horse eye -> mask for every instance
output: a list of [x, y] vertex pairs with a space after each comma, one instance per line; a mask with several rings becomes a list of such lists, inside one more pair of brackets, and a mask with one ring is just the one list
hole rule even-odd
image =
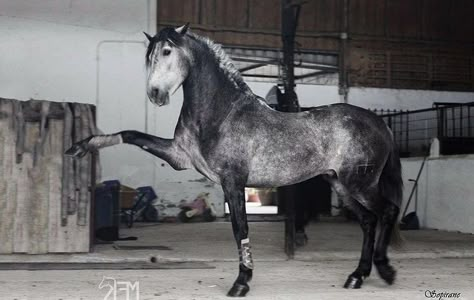
[[170, 49], [164, 49], [163, 51], [163, 55], [166, 56], [170, 55], [171, 51]]

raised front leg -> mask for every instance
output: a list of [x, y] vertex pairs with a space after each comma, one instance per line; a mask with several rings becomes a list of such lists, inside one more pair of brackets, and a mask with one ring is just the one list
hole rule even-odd
[[246, 295], [249, 290], [248, 282], [252, 280], [253, 262], [250, 247], [250, 242], [248, 236], [248, 226], [245, 205], [245, 199], [244, 192], [245, 184], [243, 181], [239, 183], [232, 178], [225, 178], [222, 182], [222, 186], [224, 191], [225, 197], [229, 205], [234, 236], [237, 244], [239, 255], [239, 275], [227, 295], [233, 297], [242, 297]]
[[106, 135], [101, 135], [91, 136], [81, 141], [77, 142], [69, 149], [64, 154], [78, 157], [82, 157], [91, 151], [124, 143], [135, 145], [152, 154], [166, 161], [175, 169], [180, 170], [185, 169], [187, 160], [186, 156], [181, 153], [174, 143], [174, 140], [161, 138], [140, 132], [136, 131], [123, 131], [118, 133]]

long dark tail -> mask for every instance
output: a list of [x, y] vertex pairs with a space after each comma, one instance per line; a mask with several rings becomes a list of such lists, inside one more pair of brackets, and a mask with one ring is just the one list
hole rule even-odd
[[394, 205], [398, 208], [396, 214], [395, 223], [393, 227], [393, 231], [391, 237], [391, 242], [392, 246], [401, 246], [403, 242], [400, 233], [398, 223], [398, 215], [400, 210], [401, 204], [403, 197], [403, 185], [401, 163], [400, 158], [396, 149], [393, 149], [390, 153], [379, 180], [379, 190], [381, 195], [386, 202]]

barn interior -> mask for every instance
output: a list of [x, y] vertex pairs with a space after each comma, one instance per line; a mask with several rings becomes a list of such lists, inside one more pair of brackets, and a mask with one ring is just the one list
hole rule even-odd
[[[403, 248], [390, 248], [391, 259], [401, 263], [414, 259], [474, 259], [474, 186], [472, 182], [474, 165], [474, 2], [467, 0], [320, 0], [300, 1], [160, 0], [44, 1], [9, 0], [0, 2], [0, 263], [1, 270], [34, 268], [33, 263], [45, 263], [43, 269], [55, 268], [52, 263], [85, 263], [81, 268], [87, 270], [87, 265], [102, 262], [122, 264], [129, 269], [132, 262], [160, 264], [170, 269], [204, 270], [220, 263], [238, 263], [228, 206], [221, 187], [194, 170], [175, 171], [167, 162], [130, 145], [119, 145], [88, 154], [86, 160], [80, 161], [62, 155], [67, 146], [92, 134], [135, 130], [165, 138], [173, 138], [184, 95], [180, 89], [171, 97], [169, 105], [158, 107], [149, 101], [146, 91], [145, 53], [149, 42], [142, 32], [154, 35], [165, 27], [179, 27], [189, 22], [191, 32], [208, 37], [221, 45], [250, 88], [276, 110], [301, 111], [335, 103], [347, 103], [368, 109], [379, 115], [391, 129], [401, 157], [404, 191], [399, 222], [405, 242]], [[339, 199], [326, 181], [317, 177], [284, 190], [280, 188], [246, 188], [245, 195], [254, 259], [259, 263], [350, 261], [355, 264], [360, 255], [362, 232], [354, 215], [342, 207]], [[436, 285], [428, 283], [410, 287], [410, 291], [433, 289]], [[464, 297], [474, 296], [474, 289], [461, 287]], [[449, 278], [444, 274], [442, 285], [449, 289]], [[294, 90], [296, 98], [285, 97]]]

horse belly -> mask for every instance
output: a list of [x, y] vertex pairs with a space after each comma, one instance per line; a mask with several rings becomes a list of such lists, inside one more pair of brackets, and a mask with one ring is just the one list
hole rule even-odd
[[321, 141], [321, 138], [308, 139], [305, 141], [293, 141], [293, 143], [284, 147], [279, 147], [273, 144], [273, 148], [268, 144], [259, 151], [252, 157], [248, 182], [248, 186], [263, 187], [274, 187], [295, 184], [325, 173], [331, 170], [339, 174], [340, 171], [348, 171], [363, 165], [369, 165], [378, 171], [385, 159], [385, 151], [382, 151], [375, 155], [369, 150], [369, 146], [360, 144], [351, 136], [338, 135], [337, 139], [332, 137], [327, 150], [316, 143], [308, 143], [308, 141]]
[[298, 155], [298, 153], [280, 153], [280, 155], [257, 156], [253, 157], [249, 174], [247, 185], [255, 187], [274, 187], [288, 185], [304, 181], [323, 173], [327, 170], [325, 162], [320, 159], [316, 151], [315, 151], [311, 157], [304, 157], [307, 155]]
[[289, 185], [298, 183], [307, 180], [323, 173], [323, 170], [313, 169], [295, 172], [287, 172], [287, 170], [276, 169], [272, 168], [268, 168], [267, 170], [263, 171], [250, 172], [248, 181], [246, 186], [253, 187], [276, 187]]

